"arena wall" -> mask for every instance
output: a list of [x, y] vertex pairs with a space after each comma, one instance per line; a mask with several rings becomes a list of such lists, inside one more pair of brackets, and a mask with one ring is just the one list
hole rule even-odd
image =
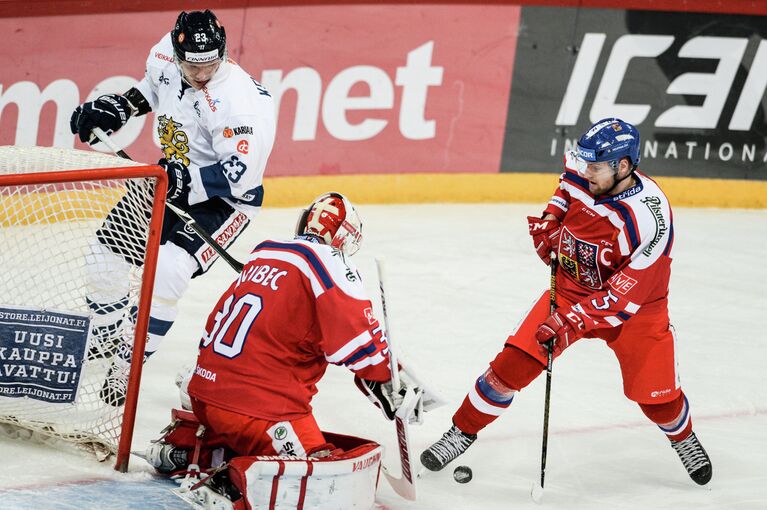
[[[301, 205], [328, 188], [343, 191], [359, 203], [448, 202], [545, 202], [556, 184], [563, 154], [591, 122], [613, 114], [637, 125], [643, 136], [641, 169], [661, 182], [676, 206], [766, 208], [767, 200], [767, 3], [760, 1], [574, 0], [465, 3], [459, 2], [342, 2], [152, 1], [118, 2], [9, 0], [0, 3], [0, 32], [11, 36], [10, 50], [0, 56], [0, 145], [49, 145], [84, 148], [69, 132], [69, 116], [75, 105], [104, 93], [124, 91], [141, 78], [148, 50], [171, 28], [180, 9], [212, 8], [226, 26], [230, 55], [271, 91], [279, 107], [277, 140], [267, 171], [265, 204], [271, 207]], [[156, 123], [151, 115], [131, 121], [114, 139], [136, 159], [153, 163], [160, 155], [151, 133]]]

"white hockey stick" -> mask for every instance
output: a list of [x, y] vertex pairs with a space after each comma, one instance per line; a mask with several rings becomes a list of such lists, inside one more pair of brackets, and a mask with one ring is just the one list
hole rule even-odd
[[[415, 477], [412, 468], [410, 441], [408, 425], [416, 408], [422, 400], [421, 390], [415, 391], [412, 387], [408, 387], [402, 403], [396, 412], [395, 417], [396, 430], [401, 464], [401, 477], [398, 478], [389, 473], [388, 469], [383, 465], [383, 471], [387, 480], [397, 494], [406, 499], [415, 501], [416, 497]], [[392, 379], [392, 385], [395, 392], [399, 391], [401, 387], [396, 355], [392, 343], [392, 334], [387, 315], [384, 286], [385, 270], [383, 260], [376, 258], [378, 272], [384, 327], [387, 333]]]
[[[187, 212], [169, 202], [165, 201], [165, 205], [180, 219], [188, 226], [199, 235], [201, 239], [213, 249], [228, 264], [237, 272], [241, 273], [244, 265], [233, 257], [221, 246], [203, 229], [196, 222]], [[104, 131], [97, 127], [95, 127], [90, 131], [115, 154], [124, 159], [132, 161], [132, 158], [124, 151], [119, 148]]]

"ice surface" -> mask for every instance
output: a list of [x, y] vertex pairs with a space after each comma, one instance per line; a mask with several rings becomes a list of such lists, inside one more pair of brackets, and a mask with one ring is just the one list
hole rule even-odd
[[[767, 335], [765, 325], [767, 314], [767, 271], [760, 258], [767, 250], [767, 211], [696, 209], [675, 209], [675, 243], [670, 297], [671, 319], [677, 329], [681, 382], [690, 402], [695, 430], [713, 460], [714, 476], [708, 487], [698, 487], [691, 481], [663, 434], [623, 395], [618, 366], [609, 349], [597, 340], [582, 341], [554, 364], [546, 486], [540, 507], [531, 502], [530, 489], [539, 476], [544, 377], [519, 394], [507, 412], [482, 432], [476, 444], [455, 463], [471, 466], [475, 478], [464, 486], [452, 481], [452, 467], [420, 479], [418, 501], [412, 504], [397, 497], [382, 478], [378, 498], [383, 509], [523, 509], [530, 508], [583, 509], [767, 509]], [[362, 250], [354, 258], [376, 303], [375, 256], [385, 256], [388, 265], [387, 304], [399, 350], [447, 397], [448, 405], [427, 415], [425, 424], [411, 429], [416, 456], [450, 426], [450, 418], [472, 383], [499, 350], [504, 340], [548, 281], [548, 269], [536, 257], [527, 234], [525, 215], [538, 213], [540, 205], [480, 205], [360, 206], [365, 236]], [[95, 461], [44, 447], [0, 439], [0, 509], [186, 508], [159, 488], [142, 460], [133, 456], [129, 474], [122, 475]], [[201, 328], [214, 302], [235, 276], [229, 267], [220, 261], [207, 275], [194, 281], [181, 303], [181, 314], [159, 351], [145, 366], [134, 447], [141, 450], [168, 422], [170, 409], [178, 401], [173, 377], [183, 365], [192, 365]], [[324, 429], [376, 439], [387, 448], [386, 464], [398, 467], [394, 427], [353, 387], [351, 374], [341, 367], [330, 367], [314, 401], [316, 419]], [[266, 208], [232, 250], [240, 260], [261, 238], [289, 238], [298, 211]]]

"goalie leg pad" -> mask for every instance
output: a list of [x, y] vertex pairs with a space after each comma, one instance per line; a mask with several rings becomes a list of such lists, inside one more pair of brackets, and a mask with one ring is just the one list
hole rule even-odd
[[383, 449], [378, 443], [359, 438], [323, 433], [334, 444], [342, 446], [347, 450], [341, 453], [335, 452], [325, 458], [264, 456], [238, 457], [229, 462], [229, 478], [242, 495], [245, 508], [317, 508], [328, 509], [373, 508]]

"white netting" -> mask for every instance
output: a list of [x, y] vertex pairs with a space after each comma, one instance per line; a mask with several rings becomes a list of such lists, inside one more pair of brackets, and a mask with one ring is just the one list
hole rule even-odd
[[78, 174], [78, 181], [41, 184], [2, 185], [4, 175], [135, 166], [141, 165], [119, 158], [90, 151], [36, 147], [0, 147], [0, 286], [0, 422], [32, 430], [35, 435], [72, 442], [100, 452], [116, 453], [121, 428], [123, 409], [112, 394], [101, 391], [117, 350], [132, 346], [156, 178], [113, 178], [99, 181]]

